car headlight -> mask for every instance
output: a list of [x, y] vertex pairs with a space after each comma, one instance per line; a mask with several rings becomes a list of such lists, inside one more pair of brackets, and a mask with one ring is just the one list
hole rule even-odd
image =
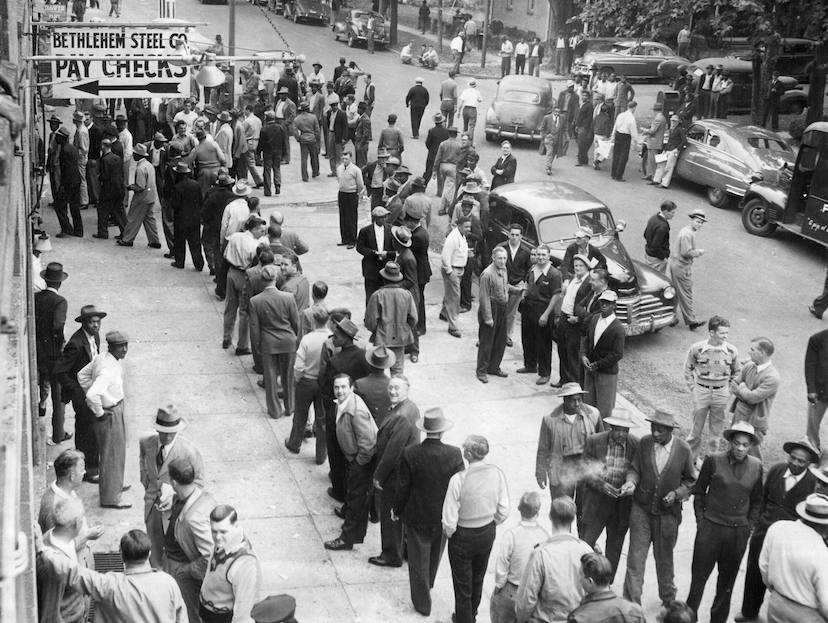
[[754, 183], [758, 182], [763, 181], [764, 177], [762, 173], [753, 171], [751, 174], [746, 180], [747, 183]]
[[675, 298], [675, 288], [672, 286], [668, 286], [663, 289], [662, 293], [662, 297], [667, 300], [671, 300]]

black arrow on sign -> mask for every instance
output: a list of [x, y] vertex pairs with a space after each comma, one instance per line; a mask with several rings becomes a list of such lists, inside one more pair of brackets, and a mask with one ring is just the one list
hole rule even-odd
[[93, 95], [97, 95], [101, 92], [106, 91], [145, 91], [153, 93], [178, 93], [178, 83], [164, 82], [151, 82], [144, 84], [114, 85], [100, 85], [99, 80], [95, 80], [81, 85], [72, 86], [73, 89], [82, 91]]

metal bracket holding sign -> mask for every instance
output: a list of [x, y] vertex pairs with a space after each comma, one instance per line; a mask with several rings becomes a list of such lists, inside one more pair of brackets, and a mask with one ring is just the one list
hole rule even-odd
[[89, 29], [82, 26], [55, 27], [51, 33], [51, 54], [59, 58], [52, 62], [53, 97], [61, 99], [116, 98], [187, 97], [190, 93], [190, 77], [188, 67], [182, 65], [177, 50], [179, 43], [187, 43], [187, 28], [144, 28], [125, 26]]

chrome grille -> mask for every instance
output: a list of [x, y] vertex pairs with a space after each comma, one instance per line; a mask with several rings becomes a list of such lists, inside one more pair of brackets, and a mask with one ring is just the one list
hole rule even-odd
[[670, 318], [674, 313], [674, 307], [668, 303], [665, 303], [653, 295], [645, 294], [637, 296], [619, 298], [616, 309], [616, 315], [620, 322], [626, 327], [643, 324], [647, 325], [653, 322]]

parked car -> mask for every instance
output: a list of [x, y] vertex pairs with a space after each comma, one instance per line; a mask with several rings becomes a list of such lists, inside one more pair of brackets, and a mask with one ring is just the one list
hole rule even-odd
[[[372, 12], [357, 9], [353, 9], [349, 11], [345, 21], [337, 21], [333, 27], [335, 38], [338, 42], [342, 37], [346, 39], [349, 47], [353, 47], [357, 42], [365, 44], [367, 41], [366, 35], [367, 23]], [[374, 17], [374, 42], [376, 46], [386, 46], [389, 42], [389, 36], [388, 29], [382, 16], [378, 13], [373, 13]]]
[[[729, 74], [734, 83], [729, 102], [729, 113], [746, 113], [751, 111], [752, 83], [753, 78], [752, 65], [749, 61], [732, 58], [713, 57], [699, 60], [692, 64], [683, 65], [673, 60], [668, 60], [659, 65], [659, 74], [668, 81], [677, 77], [680, 67], [686, 67], [689, 74], [693, 74], [696, 82], [701, 75], [705, 73], [708, 65], [718, 66], [722, 65], [724, 70]], [[807, 106], [807, 94], [793, 77], [782, 75], [779, 79], [785, 90], [781, 97], [780, 112], [787, 114], [800, 114]]]
[[580, 59], [576, 59], [574, 72], [584, 74], [594, 71], [614, 73], [618, 76], [624, 75], [632, 79], [659, 79], [658, 65], [668, 59], [677, 60], [689, 65], [690, 61], [676, 55], [671, 48], [663, 44], [651, 41], [643, 41], [640, 48], [635, 40], [614, 42], [609, 52], [601, 53], [587, 53]]
[[536, 77], [523, 75], [507, 75], [500, 81], [495, 97], [486, 114], [485, 133], [487, 140], [494, 140], [500, 137], [533, 141], [541, 139], [540, 128], [544, 116], [554, 109], [553, 88], [548, 80]]
[[723, 120], [705, 119], [693, 123], [687, 132], [687, 140], [679, 155], [674, 172], [675, 176], [706, 187], [709, 202], [716, 207], [724, 207], [732, 197], [742, 197], [753, 182], [765, 180], [772, 184], [777, 182], [780, 170], [787, 164], [792, 165], [796, 159], [793, 151], [779, 135], [762, 127]]
[[[801, 82], [809, 82], [810, 78], [808, 74], [809, 66], [814, 61], [816, 52], [816, 41], [802, 38], [787, 38], [781, 40], [775, 68], [782, 75], [790, 76]], [[748, 37], [731, 37], [724, 40], [725, 53], [730, 56], [749, 61], [753, 52], [753, 47]]]
[[318, 22], [326, 25], [330, 22], [331, 8], [330, 4], [322, 0], [294, 0], [288, 4], [290, 7], [290, 16], [287, 11], [283, 11], [284, 16], [288, 19], [292, 19], [296, 24], [301, 20]]
[[528, 250], [540, 244], [546, 244], [551, 248], [553, 265], [560, 266], [568, 246], [575, 241], [574, 233], [582, 226], [589, 226], [595, 233], [590, 243], [600, 249], [607, 259], [611, 287], [618, 295], [616, 315], [623, 325], [628, 336], [656, 331], [671, 324], [675, 317], [675, 288], [666, 276], [643, 263], [632, 259], [618, 237], [625, 226], [624, 221], [615, 222], [609, 207], [592, 195], [572, 184], [553, 181], [530, 181], [504, 185], [492, 191], [489, 197], [490, 217], [486, 238], [489, 249], [507, 240], [510, 224], [519, 223], [525, 229], [522, 243]]

